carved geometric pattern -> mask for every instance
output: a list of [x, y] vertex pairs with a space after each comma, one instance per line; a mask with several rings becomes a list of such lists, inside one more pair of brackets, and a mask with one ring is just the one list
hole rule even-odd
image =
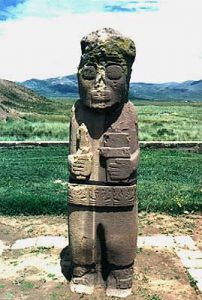
[[126, 186], [108, 186], [88, 185], [84, 185], [69, 183], [69, 203], [78, 205], [103, 207], [108, 206], [112, 207], [123, 206], [129, 206], [134, 205], [135, 201], [135, 193], [136, 185]]

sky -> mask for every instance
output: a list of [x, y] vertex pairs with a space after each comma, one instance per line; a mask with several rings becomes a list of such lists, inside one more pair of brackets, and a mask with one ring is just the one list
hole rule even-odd
[[133, 66], [131, 82], [180, 82], [188, 80], [202, 80], [202, 0], [103, 0], [0, 0], [0, 78], [16, 81], [22, 81], [33, 78], [42, 79], [68, 75], [76, 73], [81, 54], [80, 45], [81, 38], [92, 31], [105, 27], [112, 27], [135, 41], [137, 52], [136, 60]]

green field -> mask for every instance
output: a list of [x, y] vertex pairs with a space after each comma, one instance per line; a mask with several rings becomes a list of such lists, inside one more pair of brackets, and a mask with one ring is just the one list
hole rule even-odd
[[[16, 215], [23, 214], [27, 215], [48, 214], [66, 214], [67, 210], [67, 182], [68, 178], [67, 169], [67, 157], [68, 149], [64, 146], [56, 146], [52, 147], [40, 147], [20, 148], [16, 149], [12, 148], [0, 148], [1, 157], [0, 164], [0, 214]], [[201, 155], [198, 153], [192, 153], [180, 150], [170, 150], [142, 150], [138, 179], [138, 189], [139, 209], [146, 211], [155, 211], [173, 213], [177, 213], [202, 211], [202, 199], [200, 181]]]
[[202, 103], [193, 103], [165, 102], [167, 103], [159, 102], [152, 102], [152, 103], [144, 101], [141, 106], [141, 102], [135, 102], [138, 113], [139, 124], [140, 140], [145, 141], [167, 140], [180, 141], [187, 141], [202, 140], [202, 121], [201, 117], [202, 113]]
[[74, 101], [70, 99], [64, 100], [53, 100], [47, 101], [40, 103], [32, 103], [32, 106], [27, 107], [26, 103], [22, 103], [22, 107], [17, 106], [15, 102], [12, 107], [9, 102], [9, 107], [18, 111], [20, 118], [15, 119], [11, 119], [11, 118], [6, 121], [0, 121], [0, 129], [1, 133], [0, 140], [3, 141], [12, 141], [39, 140], [67, 140], [68, 136], [68, 125], [72, 106]]
[[[201, 119], [202, 111], [202, 103], [168, 102], [160, 102], [136, 100], [134, 103], [137, 107], [139, 123], [139, 136], [142, 141], [170, 140], [177, 141], [191, 141], [202, 140], [202, 123]], [[43, 140], [68, 140], [68, 127], [71, 108], [74, 101], [70, 99], [64, 100], [51, 100], [40, 105], [35, 103], [29, 108], [29, 112], [14, 106], [13, 108], [20, 110], [20, 119], [10, 119], [0, 122], [1, 141]]]

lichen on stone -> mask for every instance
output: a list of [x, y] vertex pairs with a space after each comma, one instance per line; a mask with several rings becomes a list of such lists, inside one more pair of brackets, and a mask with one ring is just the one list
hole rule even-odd
[[126, 69], [130, 69], [134, 61], [136, 53], [135, 43], [129, 38], [125, 37], [120, 33], [111, 28], [104, 28], [91, 33], [86, 36], [81, 40], [81, 44], [82, 54], [80, 63], [79, 68], [86, 64], [90, 64], [94, 63], [95, 64], [101, 61], [105, 61], [114, 63], [115, 62], [121, 64]]

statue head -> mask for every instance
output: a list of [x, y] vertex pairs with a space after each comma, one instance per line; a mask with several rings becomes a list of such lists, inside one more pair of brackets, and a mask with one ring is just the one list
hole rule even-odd
[[82, 54], [78, 70], [78, 77], [80, 97], [83, 104], [91, 108], [100, 110], [109, 109], [117, 105], [128, 101], [128, 94], [129, 84], [132, 67], [135, 57], [136, 51], [134, 42], [130, 39], [123, 36], [118, 32], [110, 28], [106, 28], [93, 32], [86, 36], [81, 41]]

